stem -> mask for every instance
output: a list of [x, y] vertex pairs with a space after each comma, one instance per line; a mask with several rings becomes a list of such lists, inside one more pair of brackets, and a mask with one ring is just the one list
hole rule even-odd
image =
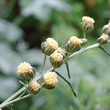
[[71, 78], [71, 75], [70, 74], [68, 62], [66, 62], [66, 66], [68, 75], [69, 78]]
[[41, 74], [44, 68], [46, 60], [46, 53], [44, 56], [44, 59], [42, 67], [40, 73]]
[[83, 32], [83, 37], [86, 38], [86, 34], [87, 33]]
[[65, 82], [69, 85], [71, 89], [74, 96], [76, 97], [77, 96], [70, 82], [59, 73], [56, 71], [55, 71]]
[[27, 98], [31, 97], [33, 94], [30, 94], [26, 95], [22, 97], [16, 98], [15, 100], [5, 103], [1, 105], [0, 106], [1, 109], [13, 103], [21, 100]]
[[65, 62], [66, 62], [72, 58], [80, 54], [81, 53], [86, 51], [90, 49], [99, 47], [100, 45], [101, 44], [97, 43], [95, 44], [94, 44], [90, 46], [83, 48], [76, 52], [71, 55], [70, 56]]
[[110, 52], [101, 46], [98, 47], [108, 55], [110, 56]]

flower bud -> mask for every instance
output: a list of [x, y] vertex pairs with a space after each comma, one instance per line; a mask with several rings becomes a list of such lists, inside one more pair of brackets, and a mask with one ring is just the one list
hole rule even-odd
[[103, 33], [110, 35], [110, 20], [109, 22], [106, 26], [105, 24], [102, 31], [103, 31]]
[[63, 55], [61, 53], [55, 52], [51, 54], [50, 57], [50, 61], [53, 66], [54, 67], [58, 68], [58, 66], [59, 68], [62, 63], [63, 57]]
[[41, 45], [42, 52], [46, 54], [47, 55], [51, 55], [58, 47], [58, 43], [52, 38], [47, 38], [46, 42], [43, 42]]
[[91, 32], [94, 28], [93, 22], [94, 23], [95, 23], [94, 19], [90, 17], [86, 16], [83, 16], [82, 19], [81, 28], [83, 32]]
[[25, 62], [21, 63], [17, 68], [17, 71], [20, 76], [26, 80], [31, 80], [35, 74], [35, 70], [29, 63]]
[[55, 72], [49, 72], [45, 73], [42, 80], [43, 86], [44, 87], [48, 89], [53, 89], [58, 82], [57, 75]]
[[106, 44], [108, 40], [108, 34], [104, 34], [104, 32], [101, 36], [101, 37], [98, 38], [98, 42], [101, 44]]
[[64, 59], [66, 55], [67, 54], [65, 50], [60, 47], [58, 47], [55, 51], [55, 52], [60, 53], [61, 53], [61, 54], [63, 57]]
[[82, 40], [81, 45], [85, 45], [87, 43], [87, 39], [86, 38], [82, 38], [81, 40], [81, 42]]
[[30, 81], [29, 85], [29, 89], [31, 93], [36, 94], [39, 92], [41, 87], [40, 88], [40, 84], [39, 84], [35, 81]]
[[81, 39], [77, 38], [76, 36], [72, 36], [72, 38], [71, 36], [67, 44], [66, 43], [66, 47], [65, 47], [68, 52], [73, 52], [78, 51], [81, 47], [81, 43], [82, 43]]

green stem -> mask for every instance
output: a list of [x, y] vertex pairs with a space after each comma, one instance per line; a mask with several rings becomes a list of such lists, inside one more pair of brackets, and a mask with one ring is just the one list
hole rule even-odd
[[1, 105], [0, 106], [1, 109], [15, 102], [28, 98], [32, 96], [34, 94], [29, 94], [22, 97], [19, 97], [14, 100], [11, 101], [3, 104]]
[[44, 58], [44, 59], [42, 67], [40, 73], [41, 74], [44, 68], [46, 60], [46, 56], [47, 56], [45, 53]]
[[71, 75], [70, 74], [68, 62], [66, 62], [66, 66], [68, 75], [69, 78], [71, 78]]
[[86, 38], [86, 34], [87, 33], [83, 32], [83, 37]]
[[69, 85], [71, 89], [74, 96], [76, 97], [77, 96], [70, 82], [59, 73], [56, 71], [55, 71], [58, 75], [59, 76]]
[[108, 55], [110, 56], [110, 52], [101, 46], [98, 47]]

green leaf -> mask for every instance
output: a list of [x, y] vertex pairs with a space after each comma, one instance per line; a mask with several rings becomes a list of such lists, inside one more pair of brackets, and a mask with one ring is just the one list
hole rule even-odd
[[0, 19], [0, 39], [3, 39], [8, 41], [12, 43], [16, 42], [20, 37], [22, 37], [23, 32], [22, 31], [21, 29], [14, 24], [11, 23], [5, 20]]

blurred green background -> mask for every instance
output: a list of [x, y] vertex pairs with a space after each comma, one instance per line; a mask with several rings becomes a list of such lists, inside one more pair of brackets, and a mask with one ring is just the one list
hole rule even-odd
[[[7, 98], [22, 86], [19, 83], [20, 78], [17, 73], [16, 70], [17, 67], [21, 62], [26, 61], [30, 63], [39, 71], [43, 62], [43, 55], [41, 51], [40, 46], [41, 42], [45, 40], [48, 37], [52, 37], [58, 41], [60, 45], [64, 45], [68, 40], [70, 36], [74, 35], [79, 37], [83, 37], [80, 28], [81, 19], [83, 15], [89, 16], [95, 19], [95, 27], [92, 33], [87, 34], [88, 41], [89, 41], [87, 45], [90, 45], [96, 43], [96, 39], [102, 34], [102, 28], [104, 24], [107, 24], [110, 17], [110, 0], [0, 0], [0, 102], [4, 101]], [[99, 49], [92, 49], [76, 57], [69, 62], [70, 70], [72, 78], [71, 77], [71, 82], [74, 86], [76, 92], [78, 96], [75, 98], [72, 93], [68, 85], [64, 81], [59, 78], [59, 82], [55, 89], [51, 90], [41, 89], [40, 93], [28, 99], [14, 103], [14, 110], [110, 110], [110, 57], [109, 57]], [[64, 64], [58, 71], [67, 78], [67, 73]], [[48, 59], [45, 68], [44, 72], [51, 66]], [[109, 44], [104, 46], [106, 48], [110, 51]]]

